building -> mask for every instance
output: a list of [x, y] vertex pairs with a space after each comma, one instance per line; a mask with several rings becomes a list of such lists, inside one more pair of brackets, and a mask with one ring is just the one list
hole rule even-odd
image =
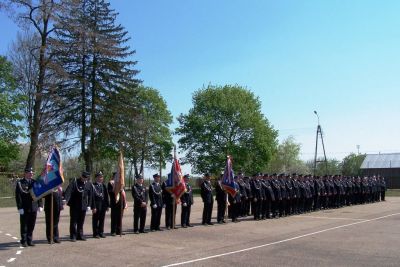
[[380, 175], [385, 177], [387, 188], [400, 188], [400, 153], [390, 153], [388, 154], [367, 154], [360, 168], [361, 168], [362, 174], [370, 176], [375, 175]]

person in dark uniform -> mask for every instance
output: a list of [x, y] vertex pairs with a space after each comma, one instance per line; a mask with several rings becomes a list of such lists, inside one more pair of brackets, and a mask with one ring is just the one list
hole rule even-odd
[[125, 235], [122, 231], [122, 223], [123, 215], [124, 211], [127, 207], [125, 192], [123, 188], [122, 187], [120, 191], [116, 196], [115, 191], [115, 177], [117, 174], [115, 171], [112, 175], [112, 177], [107, 186], [107, 190], [109, 195], [111, 212], [111, 236], [121, 235]]
[[246, 175], [243, 179], [244, 184], [245, 186], [246, 194], [245, 209], [245, 215], [243, 216], [250, 216], [251, 214], [250, 209], [252, 200], [253, 200], [252, 190], [251, 189], [250, 178], [247, 176]]
[[175, 214], [174, 211], [174, 206], [173, 208], [174, 203], [174, 199], [173, 194], [169, 191], [167, 190], [167, 186], [166, 181], [164, 181], [161, 186], [163, 194], [162, 193], [163, 203], [165, 207], [165, 226], [167, 230], [176, 229], [177, 229], [175, 225], [174, 224], [174, 219], [176, 215], [176, 208], [177, 206], [175, 202]]
[[[147, 211], [148, 195], [146, 189], [143, 185], [144, 180], [142, 175], [138, 175], [136, 178], [136, 182], [132, 187], [132, 195], [134, 202], [134, 220], [133, 229], [135, 234], [144, 233], [148, 233], [144, 230], [146, 219]], [[140, 228], [139, 225], [139, 219], [140, 221]]]
[[153, 231], [163, 231], [160, 227], [160, 223], [163, 205], [163, 201], [162, 190], [160, 183], [160, 175], [158, 174], [154, 174], [153, 177], [154, 181], [153, 182], [149, 187], [149, 194], [151, 209], [151, 221], [150, 230]]
[[222, 224], [222, 223], [226, 223], [225, 218], [225, 214], [227, 206], [228, 199], [227, 198], [227, 194], [224, 189], [222, 184], [223, 174], [222, 175], [221, 173], [220, 178], [215, 185], [216, 198], [217, 204], [217, 223]]
[[202, 219], [202, 224], [205, 225], [214, 225], [211, 221], [213, 205], [213, 199], [212, 186], [210, 181], [211, 177], [209, 173], [204, 174], [204, 180], [201, 185], [201, 197], [204, 204]]
[[[63, 194], [61, 185], [60, 187], [59, 185], [58, 187], [52, 190], [52, 192], [44, 197], [45, 202], [44, 209], [45, 213], [46, 231], [46, 235], [48, 243], [50, 244], [52, 240], [51, 239], [51, 207], [53, 204], [53, 239], [54, 243], [60, 243], [59, 236], [59, 229], [58, 227], [60, 215], [61, 210], [63, 210], [63, 206], [62, 195]], [[52, 199], [53, 197], [53, 203], [51, 203]]]
[[182, 194], [181, 199], [180, 197], [182, 210], [181, 213], [181, 226], [184, 228], [193, 226], [190, 223], [191, 206], [194, 204], [193, 194], [191, 184], [190, 186], [189, 181], [190, 177], [189, 174], [187, 174], [183, 176], [186, 187], [186, 192]]
[[251, 186], [253, 199], [252, 206], [252, 211], [254, 216], [254, 220], [260, 220], [261, 218], [261, 211], [263, 198], [262, 197], [262, 192], [261, 194], [262, 187], [260, 182], [258, 178], [259, 176], [258, 172], [257, 174], [254, 174], [251, 181], [250, 180]]
[[385, 201], [385, 192], [387, 191], [385, 178], [383, 176], [379, 177], [378, 175], [378, 177], [380, 180], [380, 193], [381, 201]]
[[87, 181], [90, 175], [90, 172], [83, 171], [79, 179], [73, 179], [68, 186], [65, 193], [65, 197], [67, 204], [70, 208], [70, 238], [73, 243], [77, 240], [86, 241], [83, 232], [83, 227], [86, 215], [86, 211], [89, 211], [92, 204], [92, 187], [91, 183]]
[[32, 240], [32, 236], [36, 221], [37, 211], [41, 212], [42, 208], [42, 200], [34, 201], [29, 191], [31, 190], [35, 181], [36, 180], [32, 179], [34, 173], [32, 168], [25, 168], [24, 178], [18, 180], [16, 185], [16, 189], [15, 193], [17, 208], [20, 215], [20, 228], [21, 238], [20, 242], [23, 247], [31, 246], [35, 245]]
[[242, 172], [239, 172], [238, 175], [239, 178], [238, 181], [241, 197], [241, 203], [240, 208], [239, 217], [245, 217], [247, 216], [246, 207], [246, 203], [248, 198], [247, 195], [246, 190], [246, 186], [243, 180], [244, 175], [243, 174]]
[[103, 183], [104, 181], [103, 173], [101, 171], [95, 174], [96, 181], [93, 185], [93, 200], [92, 207], [93, 213], [92, 220], [93, 238], [105, 238], [104, 231], [104, 227], [105, 215], [109, 208], [109, 197], [107, 188], [105, 184]]
[[238, 178], [238, 176], [235, 176], [234, 179], [234, 188], [236, 193], [235, 196], [230, 196], [232, 195], [228, 194], [228, 200], [230, 205], [229, 206], [231, 210], [231, 216], [232, 222], [238, 222], [238, 218], [240, 211], [241, 199], [241, 195], [239, 186], [237, 182]]

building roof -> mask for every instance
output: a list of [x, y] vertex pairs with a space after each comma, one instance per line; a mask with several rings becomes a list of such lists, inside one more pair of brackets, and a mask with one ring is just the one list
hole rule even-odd
[[400, 168], [400, 153], [391, 153], [387, 154], [367, 154], [360, 168], [363, 169], [381, 169], [396, 168]]

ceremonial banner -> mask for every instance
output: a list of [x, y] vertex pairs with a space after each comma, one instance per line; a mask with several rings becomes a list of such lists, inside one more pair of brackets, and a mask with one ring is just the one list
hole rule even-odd
[[55, 188], [62, 184], [64, 181], [62, 165], [60, 152], [57, 147], [53, 147], [47, 159], [46, 163], [42, 172], [36, 179], [31, 190], [32, 199], [37, 200], [41, 198], [49, 193]]
[[168, 176], [168, 180], [166, 182], [166, 188], [170, 193], [174, 195], [176, 199], [179, 199], [184, 192], [186, 192], [186, 186], [183, 180], [183, 178], [180, 165], [178, 160], [176, 157], [176, 153], [174, 150], [174, 158], [172, 163], [171, 172]]
[[116, 197], [116, 200], [118, 203], [121, 189], [123, 189], [125, 184], [124, 169], [124, 162], [122, 152], [120, 152], [118, 163], [117, 172], [115, 177], [114, 180], [115, 185], [114, 186], [114, 193]]
[[231, 195], [233, 197], [236, 195], [237, 191], [235, 190], [234, 177], [234, 173], [233, 173], [231, 157], [229, 156], [228, 155], [225, 168], [222, 181], [222, 185], [225, 191]]

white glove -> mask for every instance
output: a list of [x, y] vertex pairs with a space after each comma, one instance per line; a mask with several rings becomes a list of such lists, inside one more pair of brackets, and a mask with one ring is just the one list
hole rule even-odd
[[24, 213], [24, 209], [19, 209], [18, 211], [20, 215], [23, 215]]
[[152, 206], [155, 210], [157, 207], [157, 205], [155, 204]]
[[92, 209], [89, 207], [88, 206], [86, 210], [89, 211]]
[[187, 203], [183, 203], [182, 206], [187, 207]]
[[41, 208], [40, 206], [38, 211], [40, 214], [43, 210], [42, 206]]

